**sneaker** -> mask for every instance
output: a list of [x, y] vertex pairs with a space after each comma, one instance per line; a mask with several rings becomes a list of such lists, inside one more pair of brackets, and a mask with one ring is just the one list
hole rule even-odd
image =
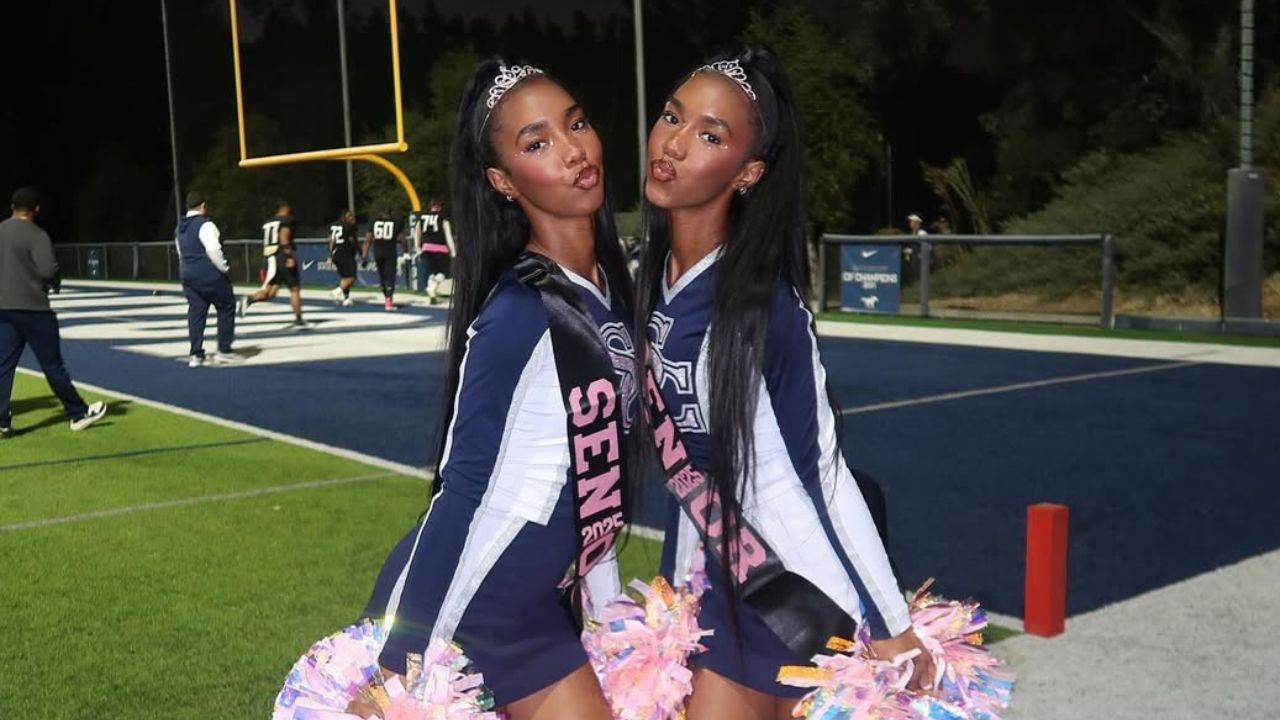
[[218, 352], [212, 356], [212, 364], [222, 366], [243, 364], [244, 358], [233, 353]]
[[354, 301], [349, 297], [345, 297], [340, 305], [343, 307], [350, 307], [354, 305]]
[[70, 421], [70, 429], [73, 431], [80, 431], [89, 427], [105, 416], [107, 412], [107, 405], [100, 401], [89, 405], [88, 410], [84, 416], [78, 419]]
[[8, 437], [12, 432], [12, 426], [7, 424], [5, 425], [0, 425], [0, 438]]
[[303, 319], [299, 318], [290, 323], [289, 328], [295, 330], [307, 330], [311, 328]]
[[247, 296], [243, 296], [237, 299], [236, 315], [240, 318], [244, 318], [247, 312], [247, 309], [249, 305]]
[[391, 298], [386, 298], [384, 304], [384, 309], [389, 312], [398, 310]]
[[205, 360], [203, 356], [195, 355], [190, 355], [188, 362], [188, 368], [196, 368], [200, 367], [204, 364]]
[[341, 287], [335, 287], [331, 292], [331, 297], [335, 304], [341, 304], [344, 298], [344, 294]]

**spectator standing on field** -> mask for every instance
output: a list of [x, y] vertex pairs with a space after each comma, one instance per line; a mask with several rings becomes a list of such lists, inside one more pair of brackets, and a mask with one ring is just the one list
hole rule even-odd
[[187, 213], [179, 222], [175, 230], [175, 241], [180, 259], [180, 274], [183, 291], [188, 303], [188, 326], [190, 342], [189, 367], [196, 368], [206, 363], [203, 342], [209, 307], [213, 306], [217, 313], [217, 351], [212, 360], [212, 364], [234, 364], [241, 361], [232, 351], [235, 328], [236, 300], [228, 275], [230, 267], [224, 256], [218, 228], [207, 216], [207, 202], [202, 193], [192, 192], [187, 195]]
[[82, 431], [105, 416], [108, 407], [102, 402], [86, 404], [75, 388], [61, 356], [59, 325], [48, 299], [48, 290], [57, 281], [58, 268], [49, 236], [33, 221], [39, 211], [40, 196], [33, 188], [20, 188], [13, 194], [11, 203], [12, 217], [0, 223], [0, 438], [12, 434], [11, 395], [15, 372], [25, 347], [30, 345], [50, 387], [61, 402], [72, 431]]

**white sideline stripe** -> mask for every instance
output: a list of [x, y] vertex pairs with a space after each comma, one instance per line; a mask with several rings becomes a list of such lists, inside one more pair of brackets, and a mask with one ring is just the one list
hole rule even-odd
[[[301, 438], [165, 403], [76, 381], [76, 386], [98, 393], [229, 428], [373, 466], [401, 474], [429, 480], [434, 477], [434, 468], [419, 468], [391, 461], [378, 457]], [[43, 377], [42, 373], [19, 367], [18, 371], [33, 377]]]
[[[179, 282], [157, 281], [114, 282], [76, 279], [63, 281], [63, 288], [90, 288], [133, 292], [148, 292], [154, 290], [181, 293], [183, 288]], [[442, 297], [440, 304], [432, 306], [427, 298], [401, 286], [396, 287], [396, 304], [447, 311], [449, 307], [449, 297]], [[307, 288], [301, 288], [301, 296], [304, 301], [321, 301], [332, 304], [331, 290]], [[381, 305], [381, 297], [377, 287], [352, 287], [357, 299], [366, 293], [356, 291], [365, 290], [370, 298], [377, 297], [377, 304]], [[255, 285], [235, 284], [232, 290], [237, 296], [254, 292], [261, 286]], [[287, 301], [288, 289], [281, 286], [282, 299]]]
[[156, 510], [251, 498], [293, 491], [367, 482], [396, 477], [397, 473], [377, 473], [343, 478], [287, 484], [237, 492], [201, 496], [113, 508], [58, 517], [27, 521], [0, 525], [0, 532], [9, 532], [47, 527]]
[[1195, 366], [1202, 363], [1190, 362], [1175, 362], [1140, 367], [1059, 377], [970, 390], [961, 391], [847, 408], [840, 410], [844, 416], [974, 397], [1012, 392], [1049, 386], [1176, 369]]
[[818, 333], [824, 337], [851, 338], [1040, 352], [1095, 355], [1171, 361], [1188, 361], [1246, 366], [1280, 368], [1280, 348], [1136, 339], [1039, 334], [961, 329], [869, 324], [837, 321], [818, 321]]
[[633, 525], [627, 530], [633, 535], [643, 539], [661, 542], [664, 538], [664, 532], [661, 530], [639, 525]]

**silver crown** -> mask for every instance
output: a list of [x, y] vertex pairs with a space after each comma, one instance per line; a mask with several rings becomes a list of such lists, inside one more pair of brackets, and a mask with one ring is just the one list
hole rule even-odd
[[736, 83], [753, 102], [757, 101], [757, 96], [747, 78], [746, 72], [738, 59], [719, 61], [699, 68], [697, 72], [710, 71], [720, 73]]
[[502, 65], [489, 90], [489, 96], [486, 103], [488, 109], [492, 110], [504, 95], [521, 80], [536, 74], [543, 74], [542, 70], [533, 66], [527, 65], [506, 66]]

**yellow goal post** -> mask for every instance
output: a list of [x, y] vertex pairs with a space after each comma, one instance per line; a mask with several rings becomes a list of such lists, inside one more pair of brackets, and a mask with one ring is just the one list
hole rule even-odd
[[394, 142], [254, 157], [249, 156], [246, 132], [238, 17], [238, 0], [229, 0], [240, 156], [239, 166], [243, 168], [256, 168], [317, 161], [360, 161], [375, 164], [390, 172], [405, 191], [414, 212], [422, 210], [420, 199], [410, 180], [400, 168], [383, 156], [387, 154], [406, 152], [408, 147], [405, 137], [400, 65], [397, 0], [388, 0], [388, 13], [390, 32], [396, 137]]

